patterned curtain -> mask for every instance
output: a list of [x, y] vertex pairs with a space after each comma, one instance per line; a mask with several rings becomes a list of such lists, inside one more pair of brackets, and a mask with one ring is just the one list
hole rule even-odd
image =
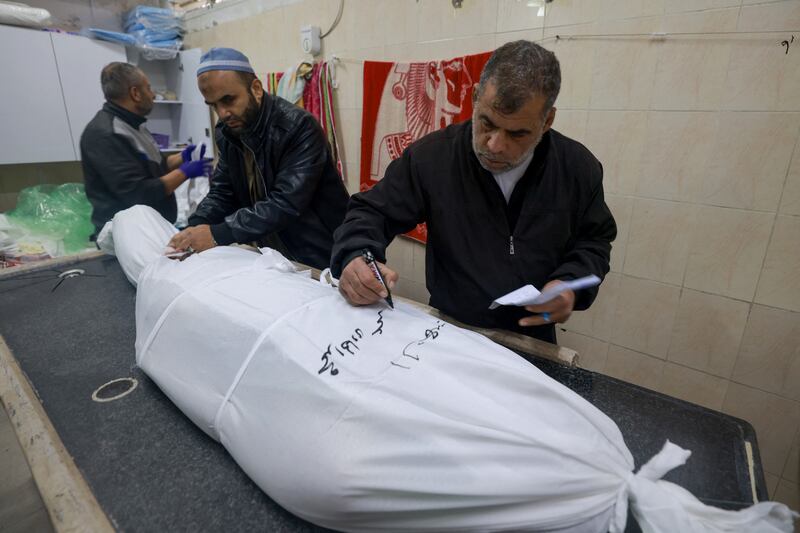
[[[364, 91], [361, 144], [360, 191], [368, 190], [382, 178], [389, 163], [400, 156], [407, 146], [423, 136], [452, 124], [469, 119], [472, 113], [472, 93], [479, 80], [480, 74], [491, 52], [443, 60], [422, 62], [400, 63], [364, 61]], [[406, 236], [424, 243], [427, 238], [426, 224], [420, 224]]]

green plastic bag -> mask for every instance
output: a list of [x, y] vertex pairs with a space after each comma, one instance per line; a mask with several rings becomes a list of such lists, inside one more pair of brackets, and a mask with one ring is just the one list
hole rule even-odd
[[19, 194], [16, 208], [7, 213], [8, 218], [14, 223], [35, 234], [62, 240], [65, 253], [74, 253], [91, 246], [89, 238], [95, 229], [91, 221], [92, 208], [85, 194], [83, 183], [67, 183], [59, 186], [49, 185], [40, 185], [24, 189]]

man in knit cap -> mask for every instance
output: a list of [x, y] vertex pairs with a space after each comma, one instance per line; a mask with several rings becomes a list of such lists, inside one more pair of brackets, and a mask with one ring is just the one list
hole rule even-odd
[[349, 196], [337, 171], [323, 131], [314, 116], [284, 100], [267, 94], [245, 55], [231, 48], [213, 48], [202, 56], [197, 75], [200, 92], [219, 117], [215, 132], [219, 159], [212, 178], [210, 191], [189, 220], [189, 228], [175, 235], [168, 245], [178, 250], [202, 251], [215, 246], [236, 243], [255, 243], [278, 250], [288, 258], [318, 268], [328, 267], [333, 241], [333, 232], [343, 221]]

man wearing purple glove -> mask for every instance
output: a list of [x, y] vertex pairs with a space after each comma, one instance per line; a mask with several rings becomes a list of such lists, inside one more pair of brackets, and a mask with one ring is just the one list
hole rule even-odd
[[151, 134], [144, 126], [147, 116], [153, 108], [154, 95], [147, 77], [138, 67], [125, 63], [115, 62], [105, 66], [101, 73], [101, 85], [106, 101], [103, 107], [89, 123], [82, 134], [80, 144], [86, 194], [93, 207], [92, 221], [96, 228], [94, 238], [106, 222], [118, 212], [134, 205], [141, 204], [152, 207], [168, 220], [174, 222], [177, 216], [177, 206], [174, 191], [187, 179], [208, 175], [211, 168], [211, 159], [205, 159], [205, 145], [200, 147], [199, 158], [193, 161], [192, 154], [197, 147], [190, 145], [179, 154], [163, 157]]

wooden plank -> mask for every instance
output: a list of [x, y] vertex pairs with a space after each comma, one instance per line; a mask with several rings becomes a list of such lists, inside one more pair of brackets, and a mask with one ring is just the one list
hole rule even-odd
[[754, 457], [753, 452], [752, 443], [746, 440], [743, 440], [746, 454], [748, 471], [748, 475], [750, 482], [752, 494], [752, 501], [754, 504], [759, 502], [757, 495], [756, 485], [756, 481], [754, 469]]
[[101, 533], [114, 531], [111, 523], [101, 508], [52, 425], [35, 393], [2, 336], [0, 336], [0, 399], [7, 412], [55, 530], [60, 533], [92, 531]]
[[91, 251], [70, 255], [25, 264], [0, 270], [0, 278], [9, 277], [25, 273], [48, 269], [54, 269], [71, 265], [86, 260], [93, 259], [107, 254], [98, 250]]

